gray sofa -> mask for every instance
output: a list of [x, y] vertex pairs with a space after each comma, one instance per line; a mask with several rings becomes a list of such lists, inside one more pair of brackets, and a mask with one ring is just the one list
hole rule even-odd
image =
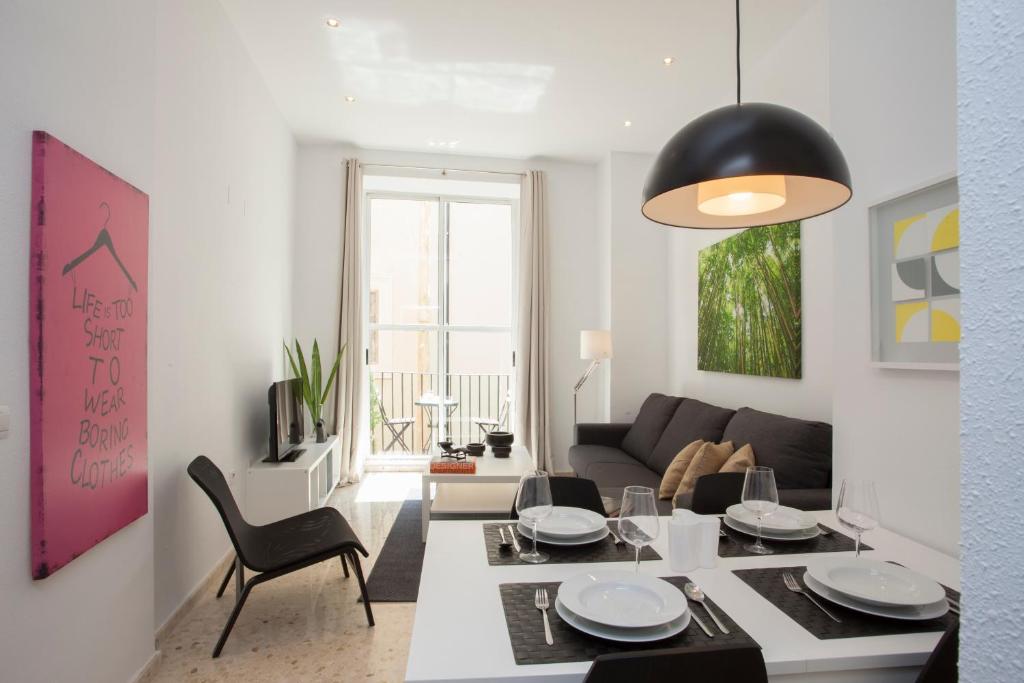
[[[829, 424], [792, 418], [747, 408], [734, 410], [711, 405], [695, 399], [675, 397], [654, 393], [647, 398], [633, 423], [581, 424], [577, 427], [577, 443], [569, 449], [569, 462], [576, 474], [595, 481], [603, 495], [619, 498], [625, 485], [642, 485], [658, 489], [662, 476], [678, 452], [687, 444], [697, 439], [716, 442], [731, 441], [737, 449], [747, 444], [752, 446], [757, 464], [772, 467], [775, 471], [781, 504], [807, 510], [831, 508], [832, 428]], [[682, 494], [674, 501], [676, 507], [689, 507], [691, 494]], [[673, 501], [658, 500], [659, 510], [664, 514], [671, 512]]]

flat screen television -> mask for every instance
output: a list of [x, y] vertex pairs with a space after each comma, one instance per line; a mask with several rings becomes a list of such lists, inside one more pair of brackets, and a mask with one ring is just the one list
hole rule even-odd
[[268, 396], [271, 429], [267, 462], [292, 461], [301, 454], [302, 450], [297, 448], [304, 440], [304, 418], [300, 379], [275, 382], [269, 387]]

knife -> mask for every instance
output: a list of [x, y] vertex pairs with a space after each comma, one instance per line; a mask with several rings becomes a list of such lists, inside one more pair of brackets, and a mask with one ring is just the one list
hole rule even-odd
[[521, 552], [521, 548], [516, 536], [516, 533], [513, 528], [511, 524], [507, 526], [511, 536], [511, 541], [514, 547], [516, 552]]

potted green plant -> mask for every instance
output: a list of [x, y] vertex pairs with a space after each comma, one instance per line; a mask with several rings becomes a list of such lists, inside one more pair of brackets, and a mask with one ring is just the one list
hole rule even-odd
[[328, 397], [339, 368], [341, 358], [346, 349], [347, 344], [340, 349], [327, 380], [324, 385], [318, 341], [314, 338], [311, 360], [307, 365], [301, 346], [296, 338], [294, 355], [285, 342], [284, 346], [294, 375], [300, 381], [303, 400], [309, 412], [316, 431], [316, 442], [321, 443], [326, 442], [326, 436], [322, 414], [324, 405]]

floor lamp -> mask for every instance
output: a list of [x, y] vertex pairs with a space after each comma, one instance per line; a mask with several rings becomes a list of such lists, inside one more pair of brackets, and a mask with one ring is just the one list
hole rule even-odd
[[612, 344], [610, 330], [581, 330], [580, 335], [580, 359], [592, 361], [574, 387], [574, 438], [576, 428], [578, 424], [577, 413], [577, 397], [579, 392], [601, 361], [612, 358]]

